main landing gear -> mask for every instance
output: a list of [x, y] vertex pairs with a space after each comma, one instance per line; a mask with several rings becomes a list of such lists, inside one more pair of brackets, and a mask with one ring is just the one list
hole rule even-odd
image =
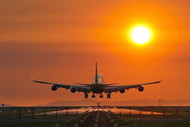
[[111, 94], [109, 92], [107, 95], [107, 99], [110, 99], [111, 98]]
[[[92, 94], [92, 98], [95, 98], [95, 94]], [[99, 98], [103, 98], [103, 97], [102, 93], [99, 97]]]
[[[110, 99], [111, 98], [111, 94], [109, 92], [107, 95], [107, 99]], [[88, 98], [88, 93], [84, 93], [84, 98]], [[103, 96], [104, 95], [100, 94], [99, 98], [103, 98]], [[95, 94], [92, 94], [92, 98], [95, 98]]]
[[93, 93], [92, 98], [95, 98], [95, 94], [94, 95]]
[[84, 93], [84, 98], [88, 98], [88, 93]]

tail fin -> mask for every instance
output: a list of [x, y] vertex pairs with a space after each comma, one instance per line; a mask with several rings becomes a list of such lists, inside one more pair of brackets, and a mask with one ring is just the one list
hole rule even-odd
[[97, 85], [98, 81], [98, 77], [97, 66], [97, 61], [96, 63], [96, 67], [95, 70], [96, 68], [95, 77], [95, 82]]

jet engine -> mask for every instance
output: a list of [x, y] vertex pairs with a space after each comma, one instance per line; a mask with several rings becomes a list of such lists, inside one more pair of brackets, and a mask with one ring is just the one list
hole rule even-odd
[[144, 87], [140, 86], [138, 87], [138, 91], [142, 92], [144, 89]]
[[51, 87], [52, 91], [56, 91], [57, 90], [57, 86], [54, 85]]
[[121, 89], [120, 92], [121, 93], [125, 93], [125, 89]]
[[75, 88], [71, 88], [71, 92], [74, 93], [76, 92], [76, 89]]

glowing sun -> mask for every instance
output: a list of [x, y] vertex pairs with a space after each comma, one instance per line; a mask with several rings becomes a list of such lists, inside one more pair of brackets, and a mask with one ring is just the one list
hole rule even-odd
[[131, 34], [132, 40], [138, 44], [142, 44], [147, 43], [150, 39], [151, 36], [150, 31], [148, 28], [141, 26], [137, 26], [139, 27], [136, 27], [133, 29]]

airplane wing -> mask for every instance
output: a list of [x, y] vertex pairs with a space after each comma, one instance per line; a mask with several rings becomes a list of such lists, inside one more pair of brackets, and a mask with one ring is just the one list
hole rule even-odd
[[127, 89], [128, 90], [132, 88], [138, 88], [142, 89], [138, 91], [142, 91], [141, 90], [143, 91], [144, 89], [143, 85], [157, 84], [158, 83], [162, 82], [162, 80], [159, 81], [151, 82], [139, 84], [129, 85], [115, 86], [109, 86], [105, 87], [105, 93], [108, 93], [120, 91], [125, 91]]
[[60, 88], [71, 89], [71, 92], [77, 92], [75, 91], [82, 92], [90, 92], [90, 87], [86, 86], [80, 86], [74, 85], [64, 84], [60, 84], [48, 82], [41, 81], [35, 80], [32, 79], [32, 81], [36, 83], [47, 84], [52, 85], [52, 90], [54, 91], [58, 89], [56, 88]]

